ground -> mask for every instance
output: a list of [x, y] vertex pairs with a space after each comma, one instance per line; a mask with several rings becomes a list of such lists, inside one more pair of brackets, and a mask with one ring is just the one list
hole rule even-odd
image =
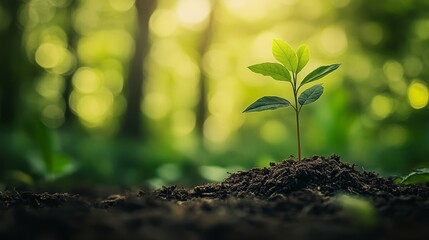
[[146, 189], [110, 189], [106, 190], [78, 188], [69, 189], [65, 192], [53, 192], [27, 191], [10, 188], [0, 192], [0, 239], [197, 239], [429, 239], [429, 184], [399, 185], [391, 179], [383, 178], [374, 173], [364, 171], [355, 166], [343, 162], [336, 155], [328, 158], [317, 157], [296, 161], [292, 159], [270, 164], [271, 167], [233, 173], [221, 183], [212, 183], [186, 189], [175, 186], [165, 187], [153, 191]]

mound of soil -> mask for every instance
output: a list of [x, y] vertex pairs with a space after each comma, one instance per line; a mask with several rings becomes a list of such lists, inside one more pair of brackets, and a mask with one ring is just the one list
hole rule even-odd
[[340, 161], [339, 157], [335, 155], [327, 158], [317, 156], [299, 161], [293, 159], [285, 160], [280, 163], [271, 163], [269, 168], [258, 168], [248, 171], [244, 171], [231, 174], [227, 179], [220, 183], [208, 184], [196, 187], [190, 190], [178, 189], [174, 186], [168, 187], [155, 191], [158, 196], [165, 199], [186, 200], [194, 198], [211, 198], [224, 199], [230, 197], [254, 197], [259, 199], [268, 200], [286, 196], [294, 192], [304, 190], [320, 192], [322, 195], [331, 196], [340, 192], [370, 197], [382, 195], [386, 197], [414, 194], [421, 197], [428, 197], [429, 193], [425, 187], [421, 189], [417, 186], [397, 185], [390, 179], [385, 179], [374, 173], [356, 170], [355, 166]]
[[399, 185], [374, 173], [357, 170], [355, 166], [342, 162], [336, 155], [328, 158], [315, 157], [298, 161], [291, 159], [276, 163], [270, 163], [271, 167], [233, 173], [221, 183], [211, 183], [188, 189], [171, 186], [152, 191], [136, 189], [114, 191], [84, 190], [71, 190], [66, 193], [27, 192], [10, 189], [0, 193], [0, 239], [198, 239], [372, 239], [429, 239], [429, 185]]

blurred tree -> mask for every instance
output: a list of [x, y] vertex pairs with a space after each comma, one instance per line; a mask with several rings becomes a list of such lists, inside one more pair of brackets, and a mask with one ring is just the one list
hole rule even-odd
[[[378, 2], [367, 0], [363, 1], [353, 2], [342, 15], [353, 21], [353, 24], [364, 27], [351, 29], [364, 47], [372, 52], [375, 52], [384, 56], [396, 58], [409, 53], [406, 49], [411, 45], [406, 44], [414, 40], [413, 36], [416, 22], [426, 17], [429, 6], [429, 2], [425, 1], [405, 1], [385, 0]], [[371, 33], [375, 33], [375, 36], [379, 35], [378, 31], [380, 31], [382, 36], [380, 42], [373, 43]], [[380, 26], [381, 28], [376, 28], [377, 31], [374, 32], [374, 26]]]
[[204, 55], [208, 50], [211, 44], [212, 37], [213, 33], [214, 12], [216, 7], [211, 0], [212, 9], [209, 15], [208, 20], [207, 26], [201, 34], [200, 42], [198, 48], [198, 52], [199, 56], [198, 63], [200, 69], [199, 84], [199, 100], [196, 109], [196, 128], [199, 136], [203, 137], [203, 131], [204, 123], [207, 117], [207, 110], [208, 106], [207, 97], [207, 75], [203, 67], [203, 59]]
[[[361, 115], [369, 110], [367, 104], [369, 97], [374, 99], [378, 96], [387, 97], [392, 106], [393, 112], [384, 118], [375, 120], [375, 127], [366, 133], [371, 135], [367, 142], [373, 141], [376, 146], [371, 152], [373, 156], [369, 164], [380, 166], [387, 171], [401, 171], [405, 172], [415, 168], [423, 166], [427, 163], [428, 136], [429, 128], [427, 122], [429, 111], [422, 109], [413, 109], [408, 100], [410, 96], [409, 89], [413, 81], [423, 82], [428, 86], [429, 72], [421, 69], [429, 63], [429, 52], [426, 47], [429, 42], [429, 35], [421, 32], [427, 32], [427, 27], [422, 31], [421, 25], [427, 26], [429, 5], [429, 1], [402, 1], [386, 0], [374, 2], [369, 0], [352, 2], [346, 10], [340, 13], [349, 21], [350, 26], [347, 30], [349, 35], [354, 36], [360, 46], [365, 53], [366, 58], [371, 60], [372, 65], [377, 66], [373, 75], [366, 80], [373, 87], [348, 79], [344, 80], [349, 90], [357, 93], [350, 96], [358, 96], [356, 102]], [[389, 144], [388, 141], [402, 143], [399, 145]], [[380, 110], [383, 106], [375, 106]], [[406, 139], [403, 143], [400, 139]]]
[[36, 103], [29, 97], [34, 90], [32, 83], [37, 75], [37, 68], [27, 57], [23, 43], [24, 28], [21, 21], [21, 12], [24, 3], [21, 1], [2, 1], [0, 4], [0, 102], [0, 179], [18, 180], [19, 182], [25, 178], [29, 184], [31, 180], [25, 172], [29, 172], [28, 166], [24, 155], [28, 150], [27, 146], [23, 137], [19, 134], [21, 129], [26, 127], [39, 113], [34, 108]]
[[[340, 83], [342, 91], [331, 90], [325, 94], [325, 107], [313, 108], [317, 115], [317, 124], [308, 116], [307, 152], [317, 154], [340, 153], [346, 161], [360, 161], [365, 166], [392, 171], [405, 171], [426, 163], [429, 135], [427, 103], [428, 97], [429, 73], [424, 66], [429, 66], [429, 10], [429, 1], [395, 0], [369, 1], [289, 1], [273, 0], [263, 3], [256, 0], [241, 1], [191, 0], [30, 0], [16, 1], [0, 1], [0, 178], [7, 169], [18, 169], [30, 173], [25, 167], [26, 155], [35, 145], [33, 140], [21, 136], [25, 125], [39, 119], [46, 120], [52, 113], [56, 124], [43, 121], [48, 127], [55, 128], [65, 122], [59, 140], [67, 139], [67, 151], [75, 153], [85, 176], [99, 176], [105, 180], [118, 172], [124, 177], [141, 176], [141, 169], [150, 172], [157, 168], [161, 160], [185, 157], [198, 159], [191, 150], [202, 147], [194, 142], [194, 134], [202, 138], [205, 123], [208, 155], [212, 165], [233, 165], [253, 166], [257, 161], [266, 164], [277, 160], [286, 153], [284, 148], [291, 134], [289, 129], [270, 115], [243, 119], [241, 112], [246, 97], [253, 98], [267, 90], [276, 93], [282, 91], [275, 83], [265, 83], [252, 76], [245, 66], [273, 57], [266, 47], [274, 37], [294, 42], [308, 42], [317, 62], [341, 62], [343, 75], [330, 82], [333, 87]], [[88, 145], [86, 138], [101, 132], [114, 133], [118, 127], [121, 136], [155, 140], [148, 133], [156, 131], [157, 142], [182, 150], [166, 154], [165, 146], [155, 150], [153, 145], [142, 145], [140, 141], [132, 147], [107, 142], [101, 151], [99, 138]], [[35, 56], [40, 46], [47, 43], [50, 51], [38, 53], [57, 64], [64, 63], [67, 69], [63, 70], [40, 64]], [[155, 121], [149, 122], [143, 119], [141, 102], [148, 91], [154, 91], [145, 103], [151, 103], [147, 116]], [[412, 96], [426, 102], [417, 107], [409, 100]], [[87, 78], [78, 75], [76, 69], [89, 70]], [[152, 75], [147, 75], [143, 65], [148, 61]], [[152, 35], [149, 40], [148, 22], [154, 12], [151, 22]], [[132, 26], [134, 26], [135, 52], [126, 51], [133, 48]], [[155, 47], [150, 59], [146, 58], [152, 43]], [[139, 161], [148, 154], [153, 161]], [[70, 95], [73, 90], [74, 95], [70, 112]], [[410, 93], [412, 83], [417, 83], [415, 91]], [[80, 62], [76, 66], [74, 62], [68, 67], [67, 60]], [[46, 111], [51, 105], [56, 112]], [[109, 152], [116, 148], [120, 155]], [[154, 79], [147, 85], [148, 76]], [[81, 124], [72, 125], [78, 118]], [[171, 136], [177, 136], [177, 141], [172, 141]], [[84, 92], [78, 86], [88, 87]], [[131, 161], [124, 163], [124, 156]]]
[[122, 122], [120, 134], [127, 137], [138, 138], [142, 136], [146, 139], [149, 132], [146, 124], [142, 117], [141, 104], [143, 97], [146, 75], [143, 68], [145, 60], [149, 51], [149, 19], [156, 7], [156, 0], [137, 0], [135, 4], [137, 12], [137, 17], [135, 37], [135, 52], [130, 64], [130, 70], [128, 78], [124, 86], [124, 91], [127, 101], [127, 105]]
[[[72, 111], [70, 104], [70, 96], [73, 90], [72, 78], [74, 70], [65, 76], [65, 85], [63, 93], [64, 105], [64, 127], [67, 128], [72, 125], [75, 124], [77, 119], [75, 114]], [[62, 26], [67, 34], [68, 43], [68, 47], [71, 52], [76, 56], [77, 55], [76, 51], [79, 38], [77, 32], [73, 29], [72, 24], [73, 13], [75, 12], [78, 2], [79, 1], [71, 1], [71, 3], [69, 4], [65, 22], [66, 26]], [[75, 69], [79, 67], [79, 63], [76, 63]]]
[[21, 1], [3, 1], [0, 5], [3, 15], [1, 19], [0, 38], [0, 70], [1, 74], [0, 81], [0, 126], [6, 128], [15, 127], [19, 122], [19, 116], [25, 113], [25, 91], [32, 89], [26, 88], [24, 83], [31, 80], [34, 76], [36, 71], [35, 66], [29, 62], [28, 58], [26, 57], [25, 50], [22, 46], [22, 41], [23, 29], [19, 24]]

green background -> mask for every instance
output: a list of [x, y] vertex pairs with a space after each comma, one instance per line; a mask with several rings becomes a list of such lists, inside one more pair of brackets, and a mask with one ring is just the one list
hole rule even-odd
[[49, 182], [73, 185], [82, 184], [149, 185], [155, 187], [173, 184], [190, 186], [209, 181], [221, 181], [230, 172], [265, 166], [296, 154], [294, 111], [290, 108], [249, 114], [241, 113], [247, 106], [263, 95], [275, 95], [291, 99], [290, 85], [251, 72], [247, 67], [256, 63], [276, 61], [271, 53], [271, 42], [273, 38], [285, 40], [296, 49], [302, 43], [308, 44], [311, 58], [300, 77], [321, 65], [341, 63], [341, 68], [316, 83], [324, 82], [325, 92], [317, 102], [307, 106], [301, 114], [303, 156], [338, 154], [345, 161], [358, 164], [357, 168], [376, 171], [384, 175], [404, 174], [416, 168], [427, 167], [429, 143], [428, 107], [429, 23], [429, 1], [405, 0], [358, 1], [348, 0], [318, 0], [308, 1], [286, 0], [37, 0], [14, 1], [7, 0], [0, 3], [0, 183], [4, 185], [31, 185]]

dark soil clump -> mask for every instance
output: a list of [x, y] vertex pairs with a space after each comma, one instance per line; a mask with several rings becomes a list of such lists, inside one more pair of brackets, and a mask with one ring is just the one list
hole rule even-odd
[[387, 195], [397, 196], [403, 194], [416, 194], [422, 197], [428, 197], [429, 194], [424, 186], [421, 190], [415, 186], [401, 186], [396, 184], [391, 180], [385, 179], [379, 176], [374, 173], [356, 170], [354, 166], [341, 161], [336, 155], [329, 158], [315, 157], [298, 161], [291, 159], [283, 161], [279, 163], [271, 163], [269, 168], [258, 168], [247, 171], [239, 172], [231, 174], [227, 179], [220, 183], [198, 186], [190, 190], [178, 189], [175, 186], [167, 187], [157, 191], [158, 196], [168, 199], [185, 200], [193, 198], [217, 198], [222, 199], [230, 197], [255, 197], [261, 199], [267, 200], [287, 195], [293, 192], [304, 190], [317, 191], [324, 195], [331, 196], [338, 193], [344, 193], [355, 194], [364, 196]]
[[0, 239], [210, 239], [429, 239], [429, 185], [397, 185], [390, 179], [383, 178], [374, 173], [359, 170], [354, 166], [341, 161], [336, 155], [328, 158], [317, 157], [296, 161], [291, 159], [276, 163], [270, 163], [271, 167], [233, 173], [221, 183], [211, 183], [189, 189], [179, 188], [175, 186], [161, 188], [153, 192], [145, 190], [126, 190], [118, 193], [108, 191], [91, 193], [75, 191], [67, 193], [39, 193], [9, 190], [0, 193]]

